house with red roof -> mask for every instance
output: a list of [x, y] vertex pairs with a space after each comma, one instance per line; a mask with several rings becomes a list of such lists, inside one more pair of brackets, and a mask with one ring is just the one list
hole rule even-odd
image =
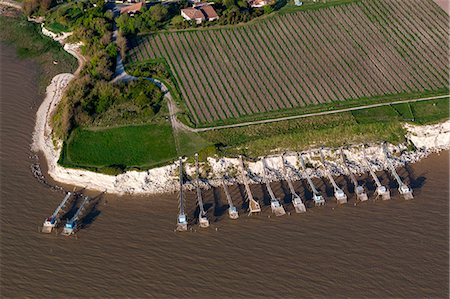
[[219, 17], [217, 13], [213, 7], [210, 3], [201, 3], [199, 4], [194, 4], [193, 7], [185, 8], [186, 9], [181, 9], [181, 15], [184, 19], [192, 21], [194, 21], [198, 24], [199, 24], [204, 21], [213, 21], [219, 19]]
[[138, 12], [140, 12], [143, 7], [144, 3], [143, 2], [139, 2], [134, 4], [125, 6], [121, 8], [120, 9], [120, 14], [122, 14], [126, 13], [130, 15], [133, 15], [137, 13]]

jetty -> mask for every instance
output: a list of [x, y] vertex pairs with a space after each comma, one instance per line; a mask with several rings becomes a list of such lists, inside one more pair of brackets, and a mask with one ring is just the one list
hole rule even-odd
[[298, 156], [301, 163], [302, 168], [305, 173], [307, 180], [313, 193], [313, 199], [315, 206], [320, 206], [325, 205], [325, 201], [314, 185], [306, 167], [304, 160], [301, 154], [299, 152]]
[[265, 158], [262, 158], [263, 168], [263, 180], [266, 187], [270, 196], [271, 208], [272, 212], [277, 216], [282, 216], [286, 214], [284, 207], [281, 204], [279, 200], [275, 196], [272, 189], [271, 188], [270, 183], [267, 178], [268, 173], [267, 164]]
[[409, 200], [414, 198], [413, 197], [412, 190], [402, 181], [400, 177], [397, 173], [395, 168], [391, 162], [389, 153], [385, 144], [383, 146], [383, 150], [385, 157], [386, 162], [391, 173], [397, 182], [399, 187], [398, 188], [399, 193], [403, 196], [405, 200]]
[[341, 148], [340, 150], [343, 162], [343, 163], [352, 182], [354, 186], [354, 188], [357, 198], [358, 201], [363, 202], [368, 200], [368, 196], [363, 186], [359, 185], [359, 184], [355, 176], [348, 166], [347, 158]]
[[286, 167], [288, 163], [289, 162], [285, 160], [284, 155], [284, 153], [281, 157], [282, 161], [282, 165], [283, 173], [285, 179], [288, 185], [290, 191], [291, 197], [291, 201], [294, 207], [296, 213], [302, 213], [306, 212], [306, 208], [300, 196], [296, 193]]
[[376, 197], [375, 199], [378, 199], [380, 196], [382, 200], [389, 200], [390, 198], [390, 193], [389, 189], [382, 185], [379, 180], [377, 176], [373, 170], [370, 163], [367, 158], [364, 152], [364, 159], [365, 163], [369, 170], [369, 172], [371, 175], [377, 187], [375, 191]]
[[180, 184], [179, 205], [179, 211], [177, 221], [177, 231], [187, 231], [188, 226], [187, 219], [184, 208], [184, 203], [183, 182], [183, 166], [182, 157], [179, 157], [179, 178]]
[[225, 179], [223, 176], [221, 182], [225, 193], [229, 207], [228, 210], [228, 212], [230, 219], [238, 219], [239, 217], [238, 211], [237, 210], [232, 201], [232, 199], [225, 181]]
[[204, 209], [201, 190], [200, 185], [200, 179], [198, 158], [198, 154], [196, 152], [195, 157], [196, 176], [195, 187], [196, 185], [197, 200], [199, 208], [199, 214], [198, 218], [200, 227], [205, 228], [209, 227], [209, 221], [206, 216], [206, 213]]
[[333, 177], [328, 167], [328, 163], [325, 160], [323, 155], [322, 148], [320, 151], [320, 155], [321, 161], [325, 171], [325, 173], [332, 185], [334, 189], [334, 196], [336, 199], [338, 204], [343, 204], [347, 203], [347, 196], [342, 189], [338, 186]]
[[249, 202], [249, 215], [255, 213], [260, 213], [261, 209], [259, 203], [254, 199], [249, 186], [247, 179], [248, 179], [247, 175], [247, 171], [245, 169], [243, 161], [242, 156], [239, 156], [239, 159], [241, 171], [242, 180], [245, 188], [246, 194], [246, 196]]
[[58, 206], [50, 217], [46, 218], [43, 224], [41, 232], [44, 233], [51, 233], [56, 226], [60, 223], [61, 219], [59, 218], [61, 217], [63, 213], [67, 212], [66, 209], [68, 205], [72, 202], [72, 194], [71, 192], [67, 192], [64, 198], [60, 204]]
[[71, 219], [67, 221], [61, 234], [67, 236], [69, 236], [75, 233], [78, 228], [79, 223], [81, 219], [85, 216], [85, 212], [87, 211], [87, 206], [91, 200], [88, 196], [84, 196], [83, 200], [80, 206], [74, 215]]

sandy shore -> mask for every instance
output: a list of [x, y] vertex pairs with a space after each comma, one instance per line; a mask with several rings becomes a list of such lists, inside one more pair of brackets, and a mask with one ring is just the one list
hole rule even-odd
[[[32, 150], [36, 152], [42, 151], [47, 161], [48, 167], [48, 173], [56, 182], [117, 194], [153, 194], [178, 192], [179, 184], [177, 171], [178, 165], [172, 164], [162, 167], [140, 172], [133, 170], [117, 176], [106, 175], [83, 170], [60, 167], [57, 162], [59, 158], [62, 145], [62, 141], [54, 141], [50, 123], [51, 117], [62, 97], [69, 82], [74, 78], [73, 74], [66, 73], [55, 76], [47, 89], [45, 98], [37, 112], [35, 130], [33, 136]], [[427, 126], [404, 125], [408, 132], [406, 138], [417, 147], [416, 151], [407, 151], [406, 145], [396, 146], [388, 145], [389, 150], [393, 155], [392, 163], [397, 166], [415, 162], [434, 152], [450, 148], [450, 120], [440, 124]], [[226, 181], [231, 184], [241, 181], [238, 159], [230, 158], [218, 158], [210, 157], [207, 162], [201, 165], [205, 173], [204, 188], [220, 185], [222, 176], [227, 172], [231, 177]], [[366, 146], [363, 152], [361, 145], [344, 149], [352, 172], [361, 173], [368, 171], [363, 160], [365, 154], [374, 169], [379, 170], [388, 168], [380, 145]], [[340, 153], [337, 149], [324, 149], [323, 152], [333, 175], [347, 174]], [[271, 181], [284, 179], [281, 156], [272, 156], [266, 158], [267, 165], [270, 170], [269, 177]], [[318, 150], [311, 150], [304, 153], [304, 161], [315, 166], [315, 170], [310, 169], [310, 173], [314, 176], [325, 176]], [[261, 183], [263, 174], [263, 166], [262, 161], [245, 163], [251, 183]], [[288, 172], [292, 179], [305, 179], [304, 174], [295, 170], [301, 167], [296, 153], [289, 153], [285, 156], [290, 166]], [[75, 74], [79, 71], [85, 60], [81, 55], [79, 50], [80, 44], [65, 44], [64, 49], [78, 59], [80, 66]], [[187, 176], [194, 176], [194, 165], [185, 165]], [[52, 37], [63, 44], [65, 40], [56, 36]], [[189, 182], [185, 184], [187, 189], [192, 189], [193, 185]]]

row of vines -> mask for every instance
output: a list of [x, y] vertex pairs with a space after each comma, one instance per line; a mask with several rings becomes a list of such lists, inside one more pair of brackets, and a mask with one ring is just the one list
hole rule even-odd
[[448, 16], [431, 0], [412, 0], [408, 1], [388, 0], [366, 0], [349, 5], [339, 6], [313, 11], [301, 12], [275, 17], [267, 21], [239, 28], [163, 33], [143, 38], [139, 45], [130, 51], [130, 59], [138, 61], [156, 58], [165, 58], [176, 75], [181, 92], [196, 123], [207, 123], [259, 113], [323, 103], [383, 95], [433, 90], [448, 86]]

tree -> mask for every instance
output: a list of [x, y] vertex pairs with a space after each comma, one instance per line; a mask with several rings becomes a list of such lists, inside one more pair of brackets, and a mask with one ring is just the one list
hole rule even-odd
[[171, 21], [171, 25], [172, 25], [177, 28], [181, 28], [182, 27], [185, 20], [184, 19], [181, 15], [176, 15], [178, 16], [173, 17]]
[[40, 7], [43, 12], [44, 12], [48, 11], [51, 6], [52, 2], [52, 0], [41, 0], [40, 3]]
[[157, 23], [161, 22], [161, 21], [165, 20], [166, 17], [168, 12], [168, 9], [164, 6], [160, 4], [158, 4], [153, 6], [148, 10], [148, 14], [149, 13], [151, 20], [152, 20]]
[[23, 3], [23, 9], [26, 15], [29, 16], [36, 12], [39, 6], [39, 4], [38, 0], [25, 0]]
[[233, 7], [233, 6], [236, 7], [236, 1], [234, 0], [223, 0], [223, 3], [227, 9], [229, 9]]

